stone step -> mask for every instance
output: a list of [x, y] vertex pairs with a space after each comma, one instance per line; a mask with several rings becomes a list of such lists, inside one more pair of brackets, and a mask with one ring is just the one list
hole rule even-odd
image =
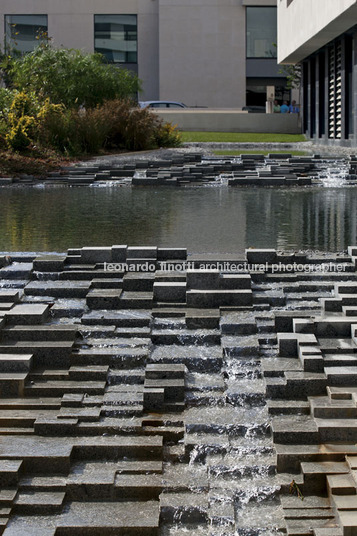
[[5, 317], [7, 321], [12, 324], [17, 323], [15, 324], [35, 325], [41, 324], [48, 320], [49, 316], [50, 309], [49, 305], [39, 304], [22, 304], [18, 305], [15, 305], [10, 311], [6, 312]]
[[104, 278], [96, 277], [91, 280], [91, 289], [118, 289], [122, 288], [123, 283], [123, 279], [118, 277], [116, 278], [110, 278], [106, 277]]
[[287, 358], [280, 357], [276, 358], [266, 358], [262, 360], [261, 366], [263, 373], [264, 377], [283, 377], [285, 371], [303, 371], [301, 361], [295, 358]]
[[153, 295], [154, 301], [158, 302], [177, 303], [186, 303], [186, 282], [175, 282], [165, 281], [163, 282], [155, 281], [153, 285]]
[[39, 491], [46, 492], [65, 492], [66, 490], [67, 477], [61, 476], [48, 475], [44, 476], [34, 475], [25, 476], [20, 479], [18, 485], [18, 489], [22, 491], [30, 491], [35, 492]]
[[134, 328], [145, 327], [149, 326], [152, 318], [151, 311], [130, 311], [132, 310], [114, 311], [98, 310], [83, 315], [80, 322], [85, 325], [111, 325], [122, 328], [129, 327]]
[[327, 393], [330, 399], [333, 400], [351, 400], [356, 396], [357, 392], [357, 388], [353, 387], [342, 387], [328, 386], [327, 389]]
[[15, 499], [12, 510], [14, 514], [26, 514], [28, 515], [39, 514], [43, 515], [57, 513], [61, 511], [62, 509], [66, 493], [57, 491], [39, 491], [20, 491]]
[[324, 419], [340, 419], [357, 419], [357, 408], [356, 403], [351, 400], [332, 400], [327, 396], [325, 397], [313, 397], [309, 398], [311, 409], [311, 413], [314, 417]]
[[24, 293], [29, 296], [50, 296], [56, 298], [85, 298], [89, 290], [90, 285], [90, 281], [83, 281], [67, 282], [65, 286], [62, 281], [32, 281], [25, 286]]
[[336, 461], [340, 462], [345, 460], [346, 455], [357, 455], [357, 448], [356, 444], [344, 443], [338, 441], [325, 444], [307, 444], [303, 445], [299, 444], [275, 444], [275, 448], [277, 455], [277, 469], [278, 473], [289, 472], [299, 473], [300, 469], [301, 460], [314, 462], [315, 461]]
[[331, 386], [344, 386], [344, 387], [356, 385], [357, 377], [357, 367], [350, 367], [346, 366], [344, 367], [325, 367], [324, 369], [327, 379], [328, 384]]
[[1, 289], [0, 292], [0, 303], [4, 303], [8, 302], [15, 303], [19, 301], [19, 291], [15, 290], [11, 290]]
[[0, 353], [0, 373], [23, 372], [27, 372], [31, 369], [33, 358], [33, 354], [10, 354]]
[[214, 345], [219, 344], [221, 339], [220, 332], [217, 330], [211, 330], [201, 329], [197, 332], [190, 332], [189, 330], [159, 329], [153, 329], [151, 333], [151, 339], [153, 344], [160, 345], [176, 344], [189, 345], [199, 344], [206, 345]]
[[144, 348], [127, 348], [114, 347], [110, 348], [99, 348], [81, 349], [77, 352], [73, 353], [71, 360], [72, 364], [77, 366], [96, 365], [108, 365], [118, 369], [128, 369], [142, 367], [144, 366], [148, 357], [148, 351]]
[[344, 355], [342, 354], [336, 354], [338, 355], [331, 354], [327, 354], [324, 358], [324, 366], [327, 367], [332, 367], [357, 366], [357, 355], [349, 354]]
[[161, 493], [164, 487], [163, 476], [154, 474], [148, 475], [116, 474], [114, 485], [114, 497], [120, 500], [126, 500], [130, 499], [134, 500], [158, 500]]
[[150, 379], [146, 378], [144, 385], [144, 402], [145, 408], [145, 396], [146, 390], [159, 389], [164, 389], [164, 402], [183, 402], [185, 394], [185, 381], [182, 379]]
[[341, 441], [345, 442], [352, 441], [357, 442], [357, 419], [346, 419], [342, 418], [338, 419], [324, 419], [316, 418], [315, 422], [318, 428], [319, 434], [320, 442], [328, 442]]
[[322, 373], [316, 373], [293, 371], [286, 371], [283, 378], [272, 378], [270, 377], [266, 378], [266, 395], [270, 398], [281, 398], [302, 400], [310, 396], [324, 395], [326, 393], [327, 381], [326, 376]]
[[321, 351], [325, 354], [344, 354], [351, 353], [353, 354], [357, 352], [357, 345], [353, 342], [351, 338], [331, 338], [319, 337], [318, 341]]
[[215, 329], [219, 328], [220, 314], [219, 309], [193, 309], [191, 308], [186, 310], [185, 317], [186, 325], [188, 329]]
[[272, 419], [271, 427], [272, 429], [274, 443], [293, 444], [315, 444], [319, 443], [319, 431], [316, 422], [310, 418], [306, 418], [302, 419], [294, 416], [290, 416], [289, 419], [276, 417]]
[[270, 415], [293, 415], [295, 414], [299, 415], [306, 414], [310, 414], [310, 405], [308, 401], [282, 400], [268, 400], [267, 402], [268, 410]]
[[19, 342], [0, 343], [0, 354], [33, 354], [33, 367], [47, 366], [50, 367], [62, 366], [64, 367], [69, 366], [73, 343], [72, 341], [17, 341]]
[[124, 309], [151, 309], [153, 305], [153, 292], [132, 292], [126, 291], [122, 293], [120, 299], [120, 303], [119, 308]]
[[11, 507], [16, 496], [17, 492], [17, 488], [13, 488], [9, 489], [4, 488], [0, 490], [0, 508], [7, 507]]
[[[356, 502], [357, 497], [356, 494], [356, 482], [352, 476], [353, 475], [346, 473], [348, 474], [337, 474], [327, 475], [326, 479], [327, 483], [327, 488], [329, 496], [333, 499], [332, 495], [333, 496], [341, 496], [343, 497], [351, 495]], [[356, 507], [357, 510], [357, 504]]]
[[222, 306], [247, 306], [252, 305], [253, 298], [252, 295], [252, 291], [247, 289], [241, 290], [203, 290], [191, 289], [186, 292], [186, 298], [187, 306], [193, 308], [212, 308]]
[[301, 469], [304, 476], [304, 490], [306, 494], [317, 494], [326, 492], [327, 488], [326, 475], [344, 475], [349, 473], [349, 468], [346, 462], [339, 462], [325, 461], [323, 462], [301, 462]]
[[104, 393], [106, 382], [100, 381], [51, 381], [47, 382], [38, 382], [26, 386], [24, 391], [26, 396], [61, 396], [65, 393], [87, 393], [93, 395]]
[[194, 372], [220, 372], [223, 362], [222, 348], [219, 346], [213, 346], [209, 347], [203, 346], [179, 346], [172, 345], [168, 346], [162, 346], [156, 347], [148, 357], [147, 363], [152, 364], [181, 364], [186, 366], [189, 371]]
[[152, 379], [184, 379], [187, 371], [185, 365], [175, 364], [147, 364], [145, 370], [145, 379]]
[[121, 301], [122, 289], [97, 289], [97, 288], [89, 291], [86, 296], [86, 300], [87, 306], [91, 309], [116, 309], [121, 308]]
[[0, 335], [3, 342], [16, 341], [74, 341], [75, 337], [79, 334], [78, 326], [52, 324], [44, 326], [37, 325], [31, 326], [21, 326], [17, 325], [11, 328], [6, 328], [2, 330]]
[[18, 410], [10, 409], [8, 410], [3, 410], [0, 415], [0, 427], [9, 429], [14, 428], [33, 428], [34, 423], [39, 416], [48, 416], [54, 418], [57, 414], [59, 410], [44, 410], [40, 411], [36, 410]]
[[16, 459], [9, 460], [11, 459], [0, 459], [0, 484], [2, 488], [6, 488], [19, 485], [18, 483], [23, 466], [23, 461], [20, 459], [16, 460]]
[[131, 337], [147, 337], [149, 338], [151, 334], [151, 329], [148, 327], [135, 327], [129, 328], [131, 327], [122, 328], [119, 327], [115, 328], [115, 333], [114, 333], [116, 337], [130, 338]]
[[65, 536], [69, 535], [88, 536], [108, 536], [114, 534], [121, 536], [157, 536], [159, 523], [159, 505], [158, 501], [123, 502], [73, 502], [69, 504], [68, 508], [60, 517], [57, 524], [57, 533]]
[[20, 397], [24, 396], [25, 383], [28, 376], [28, 372], [2, 372], [0, 375], [0, 397], [14, 397], [18, 396]]
[[1, 314], [5, 314], [6, 311], [8, 311], [15, 305], [14, 302], [0, 302], [0, 310]]

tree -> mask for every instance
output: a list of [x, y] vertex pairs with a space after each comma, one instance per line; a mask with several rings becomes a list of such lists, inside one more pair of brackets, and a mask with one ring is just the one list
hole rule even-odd
[[101, 104], [106, 100], [126, 98], [133, 97], [140, 89], [140, 82], [137, 76], [129, 71], [104, 62], [104, 57], [98, 53], [85, 53], [79, 50], [53, 47], [50, 42], [45, 42], [36, 47], [33, 51], [21, 57], [13, 58], [9, 71], [12, 86], [20, 91], [35, 92], [41, 100], [48, 98], [54, 103], [62, 104], [70, 108], [78, 108], [82, 106], [89, 108]]

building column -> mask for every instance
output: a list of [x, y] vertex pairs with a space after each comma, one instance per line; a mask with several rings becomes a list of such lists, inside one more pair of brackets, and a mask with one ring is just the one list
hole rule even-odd
[[357, 147], [357, 115], [356, 111], [357, 101], [357, 31], [353, 34], [352, 51], [352, 115], [353, 145]]
[[346, 104], [346, 98], [348, 98], [348, 91], [346, 83], [346, 41], [344, 37], [341, 40], [341, 140], [346, 140]]

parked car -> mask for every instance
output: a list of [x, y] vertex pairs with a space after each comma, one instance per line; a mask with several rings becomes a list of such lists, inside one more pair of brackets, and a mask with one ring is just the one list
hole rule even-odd
[[172, 101], [139, 101], [139, 106], [142, 108], [150, 107], [151, 108], [164, 108], [162, 109], [171, 108], [186, 108], [188, 107], [184, 104], [180, 102]]

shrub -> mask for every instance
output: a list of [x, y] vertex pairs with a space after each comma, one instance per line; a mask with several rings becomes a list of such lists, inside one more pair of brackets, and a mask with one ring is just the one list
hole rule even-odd
[[13, 100], [15, 95], [15, 91], [5, 88], [0, 87], [0, 118], [4, 118], [7, 116], [10, 111], [11, 104]]
[[128, 98], [136, 94], [140, 89], [140, 82], [136, 75], [126, 70], [104, 62], [104, 57], [97, 53], [87, 54], [79, 50], [60, 48], [55, 48], [48, 42], [35, 47], [35, 50], [19, 58], [13, 58], [9, 71], [12, 83], [14, 87], [27, 92], [31, 91], [36, 93], [40, 99], [50, 98], [51, 102], [64, 104], [65, 106], [78, 108], [82, 105], [88, 108], [93, 107], [109, 99]]
[[158, 127], [155, 134], [155, 138], [156, 144], [160, 147], [179, 147], [182, 143], [181, 133], [177, 130], [177, 125], [173, 125], [167, 122], [165, 123], [161, 123]]
[[33, 138], [36, 121], [33, 115], [33, 110], [36, 105], [34, 98], [24, 92], [20, 92], [15, 94], [11, 104], [10, 109], [7, 115], [7, 122], [9, 130], [5, 137], [5, 139], [9, 146], [16, 151], [26, 149], [31, 143]]

